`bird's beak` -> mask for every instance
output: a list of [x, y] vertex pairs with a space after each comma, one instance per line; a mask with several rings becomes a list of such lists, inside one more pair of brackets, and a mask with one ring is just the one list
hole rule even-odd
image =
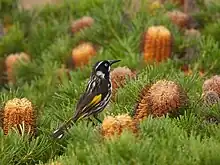
[[110, 64], [111, 65], [120, 61], [122, 60], [108, 60], [108, 61]]

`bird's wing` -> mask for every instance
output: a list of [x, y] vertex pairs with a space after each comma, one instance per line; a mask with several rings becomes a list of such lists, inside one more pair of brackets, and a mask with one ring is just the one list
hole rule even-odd
[[90, 114], [91, 110], [96, 108], [96, 107], [105, 97], [107, 93], [108, 85], [108, 83], [104, 81], [102, 81], [102, 83], [96, 85], [93, 90], [92, 92], [87, 91], [81, 96], [77, 105], [76, 111], [74, 116], [76, 116], [78, 118], [84, 117]]

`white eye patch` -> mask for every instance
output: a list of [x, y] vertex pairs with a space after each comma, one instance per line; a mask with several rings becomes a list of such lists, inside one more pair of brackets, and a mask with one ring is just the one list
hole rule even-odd
[[102, 78], [106, 77], [105, 76], [105, 75], [102, 71], [98, 71], [97, 70], [96, 75]]
[[107, 63], [103, 64], [106, 66], [104, 67], [108, 67], [108, 64]]

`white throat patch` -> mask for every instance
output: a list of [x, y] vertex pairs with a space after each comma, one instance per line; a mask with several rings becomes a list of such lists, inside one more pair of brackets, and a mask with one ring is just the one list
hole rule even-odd
[[101, 71], [97, 71], [96, 74], [97, 76], [103, 78], [104, 79], [105, 78], [105, 74]]

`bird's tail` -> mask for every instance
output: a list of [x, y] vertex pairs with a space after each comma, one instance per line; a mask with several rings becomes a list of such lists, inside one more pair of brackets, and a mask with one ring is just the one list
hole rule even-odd
[[73, 126], [76, 121], [76, 118], [70, 118], [70, 119], [57, 129], [52, 133], [52, 137], [56, 139], [60, 139], [64, 136], [65, 132]]

